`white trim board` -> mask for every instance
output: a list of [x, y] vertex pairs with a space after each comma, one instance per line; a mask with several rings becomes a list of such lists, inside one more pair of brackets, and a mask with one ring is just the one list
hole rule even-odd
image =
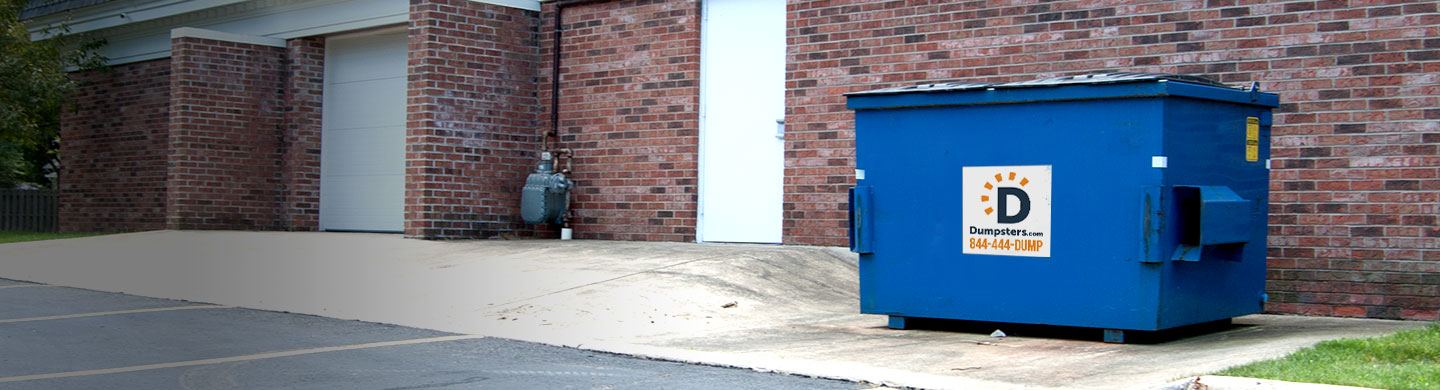
[[537, 0], [469, 0], [473, 2], [496, 5], [532, 11], [541, 11], [541, 2]]
[[231, 33], [190, 27], [182, 27], [171, 30], [170, 39], [187, 38], [195, 38], [266, 46], [279, 47], [286, 47], [286, 41], [282, 39]]

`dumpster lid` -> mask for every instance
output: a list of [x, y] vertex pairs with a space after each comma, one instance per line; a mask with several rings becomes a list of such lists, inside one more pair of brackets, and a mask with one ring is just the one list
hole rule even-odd
[[1198, 76], [1174, 74], [1122, 72], [1114, 73], [1100, 73], [1083, 75], [1055, 77], [1028, 81], [997, 84], [994, 88], [1010, 88], [1065, 85], [1078, 84], [1100, 84], [1123, 83], [1151, 81], [1174, 81], [1225, 88], [1230, 88], [1219, 82]]
[[947, 92], [989, 88], [1000, 89], [1043, 87], [1083, 84], [1109, 84], [1147, 82], [1172, 81], [1225, 88], [1232, 88], [1219, 82], [1198, 76], [1174, 74], [1125, 72], [1115, 72], [1045, 78], [1027, 81], [1003, 83], [961, 82], [951, 82], [894, 87], [844, 94], [848, 96], [859, 96], [925, 92]]
[[867, 95], [877, 95], [916, 92], [944, 92], [986, 88], [994, 85], [993, 83], [973, 82], [948, 82], [942, 83], [914, 85], [894, 87], [866, 91], [847, 93], [846, 96]]

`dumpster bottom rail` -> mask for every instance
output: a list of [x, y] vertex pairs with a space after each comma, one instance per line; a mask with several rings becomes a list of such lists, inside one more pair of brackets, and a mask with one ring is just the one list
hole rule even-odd
[[990, 335], [994, 337], [1028, 337], [1098, 341], [1110, 343], [1158, 344], [1208, 334], [1222, 332], [1245, 327], [1245, 325], [1236, 325], [1230, 318], [1154, 331], [1113, 329], [1037, 324], [1029, 324], [913, 317], [890, 315], [888, 319], [888, 327], [897, 330], [913, 330], [917, 329]]

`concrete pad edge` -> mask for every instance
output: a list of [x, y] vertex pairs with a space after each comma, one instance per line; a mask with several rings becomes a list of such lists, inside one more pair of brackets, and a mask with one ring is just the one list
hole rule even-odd
[[1152, 390], [1378, 390], [1370, 388], [1295, 382], [1241, 377], [1219, 376], [1211, 376], [1207, 375], [1179, 380], [1162, 386], [1153, 388]]

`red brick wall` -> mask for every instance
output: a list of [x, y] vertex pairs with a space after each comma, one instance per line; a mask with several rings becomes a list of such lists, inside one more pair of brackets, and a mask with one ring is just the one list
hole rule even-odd
[[1105, 71], [1130, 71], [1199, 74], [1230, 83], [1260, 82], [1262, 89], [1281, 94], [1283, 106], [1276, 111], [1273, 143], [1269, 293], [1273, 312], [1388, 318], [1436, 319], [1440, 303], [1440, 233], [1435, 216], [1440, 213], [1440, 153], [1440, 18], [1434, 1], [1337, 0], [1276, 2], [1236, 0], [1180, 1], [1059, 1], [1030, 4], [1003, 2], [878, 2], [826, 0], [790, 3], [788, 121], [791, 125], [787, 178], [787, 242], [839, 245], [844, 242], [844, 188], [852, 184], [853, 115], [845, 109], [842, 93], [897, 85], [956, 80], [1006, 81]]
[[406, 172], [405, 235], [413, 237], [445, 238], [493, 236], [500, 233], [532, 234], [532, 226], [521, 223], [519, 208], [520, 190], [537, 157], [539, 135], [536, 125], [536, 69], [539, 65], [535, 46], [537, 12], [461, 0], [411, 1]]
[[284, 65], [285, 48], [185, 37], [172, 40], [167, 199], [167, 227], [174, 229], [209, 229], [270, 230], [283, 228], [281, 161], [282, 157]]
[[61, 128], [63, 164], [59, 179], [60, 230], [64, 232], [108, 232], [164, 229], [166, 186], [165, 188], [170, 61], [162, 59], [115, 66], [112, 72], [85, 72], [74, 75], [83, 85], [74, 97], [77, 107], [63, 113]]
[[291, 230], [318, 230], [320, 171], [321, 129], [324, 70], [324, 53], [325, 41], [322, 36], [288, 40], [285, 59], [286, 73], [284, 95], [284, 140], [281, 144], [283, 196], [282, 212], [285, 219], [285, 228]]
[[[576, 238], [659, 241], [694, 241], [697, 207], [700, 4], [695, 1], [641, 1], [629, 0], [567, 6], [563, 11], [563, 26], [559, 137], [563, 146], [576, 150], [574, 176], [578, 185], [571, 201], [577, 217], [573, 222]], [[553, 3], [547, 3], [541, 29], [541, 126], [549, 127], [550, 75], [553, 41]]]

